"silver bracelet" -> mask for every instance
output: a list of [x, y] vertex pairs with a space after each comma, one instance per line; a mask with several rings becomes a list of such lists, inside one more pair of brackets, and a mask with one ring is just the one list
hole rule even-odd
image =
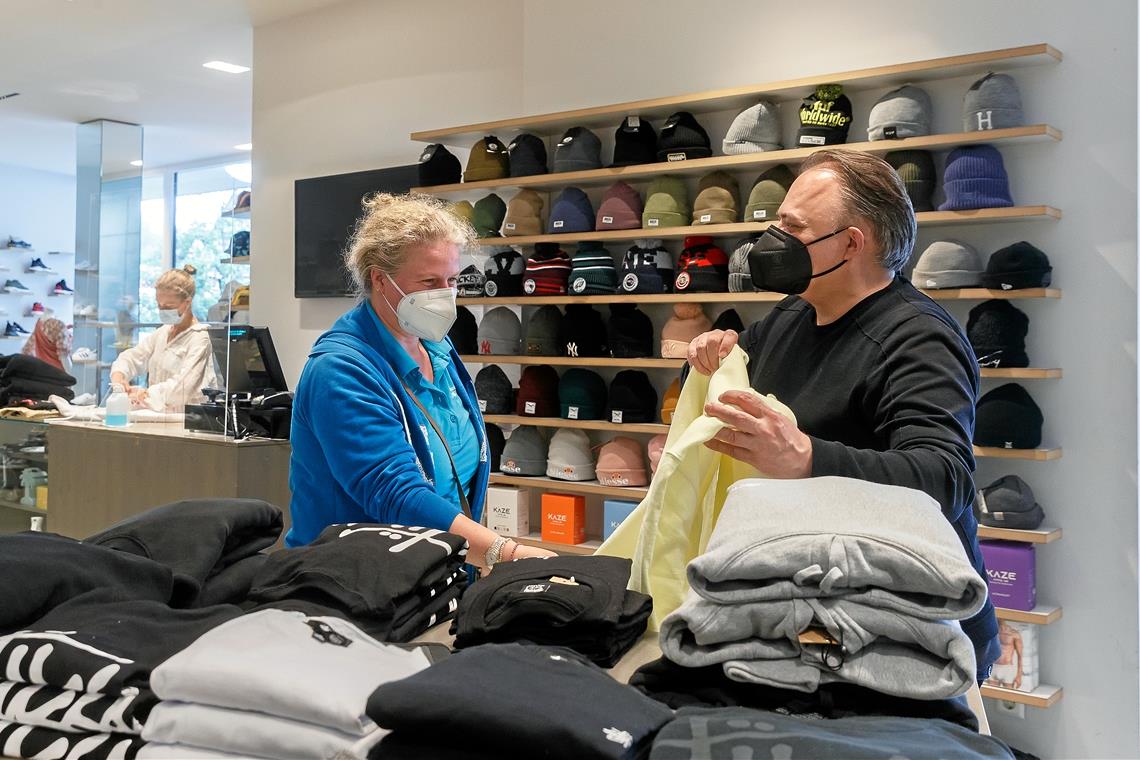
[[485, 557], [485, 561], [487, 568], [492, 566], [500, 561], [503, 547], [507, 544], [508, 539], [499, 535], [492, 543], [486, 552]]

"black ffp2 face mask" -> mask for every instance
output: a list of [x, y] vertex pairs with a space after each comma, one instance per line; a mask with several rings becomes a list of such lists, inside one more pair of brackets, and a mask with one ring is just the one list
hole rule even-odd
[[830, 268], [818, 274], [812, 274], [812, 264], [808, 247], [843, 232], [845, 227], [806, 243], [778, 227], [770, 226], [753, 245], [748, 255], [749, 268], [753, 284], [759, 289], [791, 295], [800, 294], [806, 290], [812, 279], [826, 275], [836, 270], [847, 262], [846, 258]]

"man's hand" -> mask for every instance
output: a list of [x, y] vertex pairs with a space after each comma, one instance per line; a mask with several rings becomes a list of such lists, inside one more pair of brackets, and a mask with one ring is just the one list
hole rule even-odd
[[710, 375], [720, 367], [720, 361], [730, 353], [732, 349], [738, 342], [739, 337], [737, 332], [733, 330], [714, 330], [702, 334], [690, 342], [687, 357], [687, 361], [692, 368], [703, 375]]
[[756, 393], [744, 391], [727, 391], [720, 396], [717, 402], [706, 403], [705, 413], [727, 424], [716, 436], [705, 444], [708, 448], [751, 465], [768, 477], [788, 479], [810, 477], [812, 469], [812, 446], [810, 437], [798, 429], [788, 418], [771, 408]]

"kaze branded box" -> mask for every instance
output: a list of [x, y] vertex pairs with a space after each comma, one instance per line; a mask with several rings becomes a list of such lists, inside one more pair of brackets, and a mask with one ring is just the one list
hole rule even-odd
[[572, 495], [546, 492], [541, 495], [541, 539], [545, 541], [567, 544], [578, 544], [585, 541], [585, 497], [581, 495]]
[[638, 502], [606, 499], [603, 506], [603, 540], [608, 539], [617, 528], [638, 506]]
[[980, 541], [980, 545], [986, 567], [987, 579], [991, 600], [995, 606], [1019, 610], [1033, 610], [1036, 606], [1035, 554], [1033, 545], [1004, 541]]
[[486, 507], [485, 511], [488, 528], [500, 535], [508, 537], [524, 536], [530, 533], [530, 506], [529, 491], [512, 487], [490, 486], [487, 490]]

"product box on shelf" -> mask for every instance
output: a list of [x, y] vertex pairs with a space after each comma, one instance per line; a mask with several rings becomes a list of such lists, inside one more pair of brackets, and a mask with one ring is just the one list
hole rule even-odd
[[513, 537], [527, 535], [530, 531], [530, 503], [528, 490], [501, 486], [490, 486], [487, 490], [486, 507], [487, 527], [502, 536]]
[[545, 492], [541, 498], [541, 539], [545, 541], [567, 544], [578, 544], [585, 541], [585, 496]]
[[1039, 686], [1038, 625], [1008, 621], [1000, 621], [999, 638], [1002, 649], [1000, 656], [993, 666], [990, 677], [985, 681], [989, 685], [1031, 692]]
[[980, 544], [986, 568], [988, 585], [992, 602], [996, 606], [1011, 609], [1029, 611], [1036, 607], [1035, 551], [1033, 545], [1007, 541], [981, 541]]
[[617, 528], [633, 511], [638, 506], [637, 502], [606, 499], [603, 506], [603, 540], [608, 539]]

